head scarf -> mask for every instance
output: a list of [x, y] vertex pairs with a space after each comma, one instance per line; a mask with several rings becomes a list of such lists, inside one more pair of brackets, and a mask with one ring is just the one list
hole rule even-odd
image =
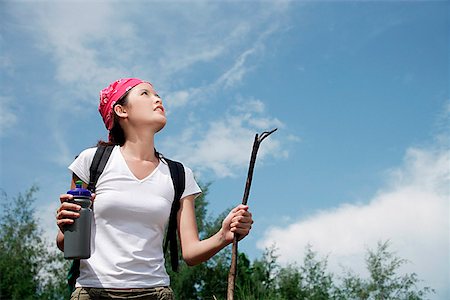
[[105, 88], [100, 92], [100, 96], [99, 111], [108, 130], [111, 130], [113, 126], [113, 107], [116, 102], [127, 92], [132, 88], [141, 83], [150, 83], [137, 78], [124, 78], [115, 81]]

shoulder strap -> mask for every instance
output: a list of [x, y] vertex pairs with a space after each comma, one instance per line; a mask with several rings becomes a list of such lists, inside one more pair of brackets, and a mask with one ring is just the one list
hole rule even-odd
[[73, 260], [67, 276], [67, 281], [70, 294], [75, 290], [76, 279], [79, 277], [80, 273], [80, 260], [78, 259], [74, 259], [76, 260]]
[[[111, 145], [105, 146], [99, 145], [96, 151], [92, 162], [90, 168], [90, 176], [88, 185], [87, 189], [94, 193], [95, 191], [97, 182], [105, 167], [115, 145]], [[67, 276], [69, 290], [72, 294], [75, 288], [76, 279], [80, 276], [80, 260], [78, 259], [73, 260], [73, 261]]]
[[90, 176], [89, 183], [87, 189], [91, 191], [91, 192], [95, 192], [96, 184], [105, 167], [114, 147], [114, 145], [103, 146], [99, 145], [97, 149], [90, 167]]
[[170, 214], [168, 227], [165, 240], [164, 248], [164, 252], [167, 252], [167, 247], [170, 243], [170, 255], [172, 270], [176, 272], [179, 264], [178, 257], [177, 230], [177, 214], [180, 207], [180, 203], [181, 197], [185, 189], [185, 174], [183, 165], [179, 162], [174, 161], [167, 159], [165, 159], [168, 164], [175, 192], [175, 196], [172, 205]]

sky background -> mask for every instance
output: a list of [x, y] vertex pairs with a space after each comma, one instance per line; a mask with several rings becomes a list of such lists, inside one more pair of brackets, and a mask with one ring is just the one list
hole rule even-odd
[[417, 273], [424, 283], [437, 290], [431, 299], [449, 299], [449, 267], [450, 108], [449, 85], [449, 1], [223, 1], [219, 3], [200, 1], [132, 2], [0, 1], [0, 98], [2, 110], [0, 117], [0, 188], [11, 198], [35, 185], [41, 187], [36, 196], [36, 210], [50, 240], [56, 235], [55, 215], [59, 195], [68, 190], [70, 177], [67, 167], [78, 153], [108, 136], [97, 110], [99, 91], [114, 80], [123, 77], [138, 77], [151, 81], [164, 101], [168, 116], [168, 125], [157, 137], [157, 149], [167, 157], [181, 160], [194, 171], [199, 181], [212, 183], [208, 196], [211, 218], [239, 203], [242, 198], [254, 134], [277, 127], [278, 131], [263, 142], [259, 153], [249, 202], [255, 221], [251, 235], [239, 244], [252, 259], [259, 258], [264, 248], [275, 244], [281, 264], [301, 262], [308, 242], [321, 257], [328, 256], [330, 272], [342, 273], [343, 266], [364, 275], [366, 249], [374, 249], [378, 241], [390, 240], [392, 251], [410, 261], [402, 270]]

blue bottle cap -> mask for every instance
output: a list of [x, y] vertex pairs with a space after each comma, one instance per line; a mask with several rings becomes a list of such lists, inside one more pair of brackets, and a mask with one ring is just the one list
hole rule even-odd
[[76, 181], [76, 188], [68, 191], [67, 194], [70, 194], [74, 196], [83, 197], [91, 197], [91, 192], [88, 190], [83, 188], [82, 185], [83, 182], [81, 180], [77, 180], [79, 181]]

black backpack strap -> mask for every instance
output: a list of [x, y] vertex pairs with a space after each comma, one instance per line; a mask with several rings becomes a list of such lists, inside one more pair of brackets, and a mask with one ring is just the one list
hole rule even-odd
[[79, 277], [80, 273], [80, 260], [78, 259], [74, 259], [69, 270], [67, 277], [68, 286], [70, 294], [75, 290], [76, 279]]
[[168, 164], [175, 192], [174, 200], [172, 204], [167, 232], [165, 240], [164, 248], [164, 252], [167, 252], [167, 247], [170, 243], [170, 255], [172, 270], [176, 272], [179, 264], [178, 257], [177, 230], [177, 214], [180, 207], [180, 203], [181, 197], [185, 189], [185, 174], [183, 165], [179, 162], [174, 161], [167, 159], [165, 159]]
[[[106, 146], [98, 145], [97, 149], [90, 167], [90, 176], [88, 185], [87, 189], [94, 193], [95, 191], [97, 182], [105, 167], [115, 145], [110, 145]], [[67, 278], [70, 292], [72, 293], [75, 288], [76, 279], [80, 276], [80, 259], [74, 259], [70, 268]]]
[[97, 149], [90, 167], [90, 176], [89, 183], [87, 189], [91, 191], [91, 192], [95, 192], [97, 182], [105, 167], [114, 147], [114, 145], [103, 146], [99, 145]]

